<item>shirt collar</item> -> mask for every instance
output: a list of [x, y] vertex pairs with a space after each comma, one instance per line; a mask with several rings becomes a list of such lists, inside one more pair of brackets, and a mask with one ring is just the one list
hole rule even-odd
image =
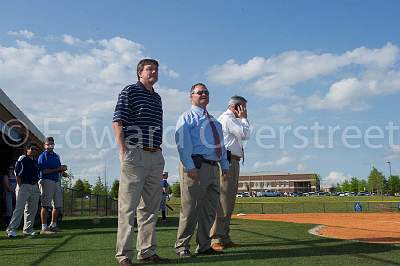
[[197, 115], [202, 116], [204, 115], [204, 111], [206, 110], [198, 106], [192, 105], [191, 108], [191, 110], [197, 114]]
[[235, 114], [229, 109], [228, 108], [225, 112], [226, 115], [236, 118]]
[[155, 92], [153, 87], [152, 90], [148, 90], [140, 81], [137, 81], [136, 86], [137, 86], [143, 90], [151, 94]]

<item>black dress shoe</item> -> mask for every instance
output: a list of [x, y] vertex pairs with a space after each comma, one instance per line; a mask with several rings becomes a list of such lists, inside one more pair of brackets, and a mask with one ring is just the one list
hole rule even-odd
[[221, 251], [217, 251], [210, 247], [210, 248], [206, 250], [201, 252], [197, 252], [198, 257], [199, 256], [206, 255], [219, 255], [224, 253]]

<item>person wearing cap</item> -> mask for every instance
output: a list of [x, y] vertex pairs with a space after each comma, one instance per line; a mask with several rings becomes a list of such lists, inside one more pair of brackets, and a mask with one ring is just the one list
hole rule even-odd
[[162, 185], [162, 194], [161, 199], [160, 208], [162, 215], [162, 222], [165, 223], [167, 222], [166, 212], [167, 210], [167, 200], [169, 200], [169, 188], [167, 180], [168, 178], [168, 172], [164, 172], [162, 176], [161, 187]]
[[250, 129], [250, 125], [247, 119], [247, 100], [243, 97], [235, 95], [231, 97], [228, 104], [228, 108], [218, 119], [222, 126], [223, 131], [225, 148], [227, 149], [228, 159], [230, 161], [229, 178], [220, 177], [220, 196], [219, 198], [220, 204], [218, 205], [216, 218], [211, 232], [212, 240], [212, 248], [216, 250], [222, 250], [226, 248], [239, 246], [231, 240], [230, 234], [230, 226], [231, 216], [234, 210], [239, 178], [240, 166], [239, 162], [244, 159], [243, 145], [243, 141], [249, 139]]
[[211, 239], [209, 233], [215, 219], [216, 211], [219, 199], [219, 164], [221, 165], [223, 178], [228, 178], [229, 163], [226, 156], [222, 128], [221, 124], [213, 117], [209, 114], [206, 108], [209, 102], [209, 91], [205, 85], [201, 83], [197, 83], [192, 86], [190, 90], [190, 98], [192, 105], [190, 109], [181, 115], [177, 123], [175, 135], [175, 139], [180, 159], [179, 171], [181, 178], [180, 186], [181, 190], [181, 206], [178, 231], [175, 246], [176, 254], [181, 258], [190, 257], [190, 241], [197, 226], [197, 235], [196, 239], [197, 245], [196, 251], [197, 255], [213, 255], [221, 253], [211, 248]]
[[34, 144], [31, 143], [26, 145], [26, 154], [19, 157], [16, 163], [15, 168], [17, 186], [16, 189], [16, 205], [12, 215], [10, 223], [7, 228], [6, 231], [7, 236], [11, 238], [17, 236], [16, 230], [18, 229], [23, 215], [24, 217], [23, 234], [29, 236], [35, 235], [35, 232], [33, 228], [34, 224], [34, 220], [37, 212], [39, 202], [40, 194], [38, 186], [39, 174], [39, 170], [36, 158], [38, 151], [38, 147]]
[[135, 211], [137, 215], [138, 231], [136, 245], [137, 251], [137, 259], [141, 262], [159, 263], [166, 261], [156, 254], [156, 234], [155, 230], [160, 204], [162, 190], [160, 181], [165, 163], [161, 149], [163, 128], [163, 113], [161, 96], [152, 88], [158, 80], [158, 62], [153, 59], [142, 59], [137, 66], [138, 83], [126, 86], [119, 94], [113, 117], [113, 128], [117, 144], [119, 148], [120, 166], [120, 180], [118, 206], [118, 224], [116, 248], [116, 258], [120, 265], [127, 266], [132, 265], [133, 250], [132, 241], [134, 227]]
[[[53, 137], [47, 137], [44, 146], [45, 150], [40, 155], [38, 159], [38, 163], [40, 171], [40, 178], [39, 185], [41, 193], [41, 215], [42, 227], [41, 234], [51, 234], [60, 231], [57, 226], [57, 220], [60, 214], [60, 210], [63, 205], [62, 199], [63, 195], [61, 185], [61, 175], [67, 170], [67, 166], [61, 164], [60, 156], [56, 153], [54, 151], [55, 142]], [[47, 218], [48, 210], [52, 208], [51, 217], [51, 222], [49, 226], [47, 224]]]

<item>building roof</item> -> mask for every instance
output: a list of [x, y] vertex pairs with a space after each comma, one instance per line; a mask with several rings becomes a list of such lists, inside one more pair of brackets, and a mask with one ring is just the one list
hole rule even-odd
[[21, 122], [26, 129], [38, 140], [36, 141], [43, 142], [45, 138], [45, 137], [40, 131], [33, 123], [12, 101], [0, 87], [0, 119], [5, 121], [6, 122], [12, 119], [15, 119]]
[[263, 171], [261, 172], [254, 172], [240, 173], [240, 176], [281, 176], [298, 175], [312, 175], [316, 173], [298, 173], [280, 172], [275, 172]]

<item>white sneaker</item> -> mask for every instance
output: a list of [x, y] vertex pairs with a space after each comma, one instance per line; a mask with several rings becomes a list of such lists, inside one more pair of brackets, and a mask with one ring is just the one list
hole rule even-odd
[[44, 234], [52, 234], [56, 233], [52, 231], [48, 228], [44, 229], [45, 230], [42, 229], [40, 233], [41, 235]]
[[6, 233], [9, 238], [12, 238], [17, 237], [17, 234], [15, 230], [11, 229], [12, 230], [6, 230]]
[[37, 234], [37, 232], [33, 231], [29, 233], [27, 232], [23, 232], [23, 235], [28, 236], [36, 236]]

